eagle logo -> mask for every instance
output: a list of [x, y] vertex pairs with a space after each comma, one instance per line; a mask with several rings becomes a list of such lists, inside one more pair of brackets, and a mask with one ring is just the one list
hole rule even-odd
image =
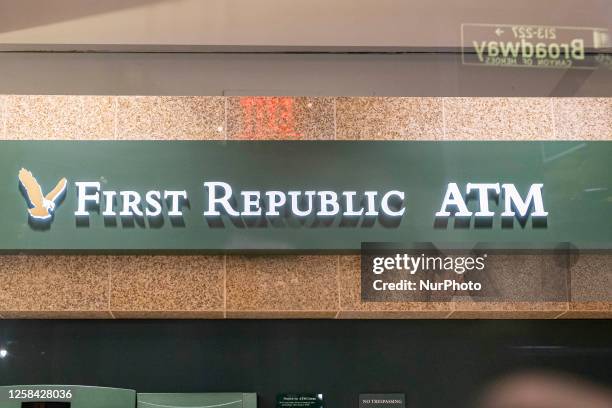
[[18, 176], [20, 184], [24, 191], [26, 197], [29, 203], [28, 211], [31, 218], [37, 221], [50, 221], [56, 208], [65, 192], [67, 185], [67, 178], [62, 178], [52, 190], [47, 195], [43, 195], [42, 188], [30, 171], [22, 167]]

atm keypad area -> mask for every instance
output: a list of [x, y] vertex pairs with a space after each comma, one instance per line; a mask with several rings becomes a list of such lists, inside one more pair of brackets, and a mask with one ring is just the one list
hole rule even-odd
[[257, 408], [257, 397], [255, 393], [137, 393], [133, 390], [103, 387], [68, 385], [17, 385], [0, 387], [0, 408], [188, 408], [210, 408], [215, 407], [238, 408]]

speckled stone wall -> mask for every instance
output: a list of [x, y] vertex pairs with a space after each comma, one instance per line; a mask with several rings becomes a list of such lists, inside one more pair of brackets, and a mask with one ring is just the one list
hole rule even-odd
[[[360, 297], [359, 257], [346, 255], [172, 256], [67, 256], [0, 255], [0, 317], [5, 318], [612, 318], [612, 303], [598, 300], [612, 297], [612, 255], [585, 255], [571, 267], [573, 282], [571, 303], [479, 303], [361, 302]], [[436, 140], [612, 140], [612, 98], [328, 98], [76, 96], [0, 95], [0, 139], [94, 139], [98, 140], [157, 139], [171, 140], [206, 139]]]

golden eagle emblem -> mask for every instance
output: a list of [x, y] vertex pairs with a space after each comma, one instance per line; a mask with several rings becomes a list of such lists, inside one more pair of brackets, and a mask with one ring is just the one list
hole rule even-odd
[[43, 195], [42, 188], [30, 171], [22, 167], [18, 175], [20, 183], [29, 202], [30, 208], [28, 208], [28, 212], [33, 219], [41, 221], [46, 221], [51, 219], [57, 205], [62, 196], [66, 192], [67, 182], [66, 178], [62, 178], [52, 190], [47, 195]]

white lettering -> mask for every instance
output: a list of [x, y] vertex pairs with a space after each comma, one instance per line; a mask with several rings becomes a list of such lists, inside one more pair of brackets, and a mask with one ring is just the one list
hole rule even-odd
[[114, 210], [114, 199], [116, 195], [116, 191], [103, 191], [103, 193], [105, 204], [105, 208], [102, 214], [103, 216], [107, 217], [112, 216], [116, 216], [116, 212]]
[[493, 217], [495, 213], [489, 210], [489, 191], [492, 190], [496, 195], [500, 195], [500, 187], [499, 183], [468, 183], [466, 189], [467, 194], [474, 190], [478, 191], [479, 204], [480, 208], [474, 215], [477, 217]]
[[346, 210], [344, 214], [346, 216], [361, 216], [364, 212], [364, 208], [360, 208], [359, 212], [354, 210], [354, 198], [356, 195], [356, 191], [346, 191], [342, 193], [345, 197], [346, 201]]
[[141, 199], [140, 195], [134, 191], [119, 191], [122, 198], [123, 207], [121, 213], [120, 211], [120, 216], [131, 216], [136, 215], [142, 217], [143, 213], [138, 206], [139, 206]]
[[286, 196], [283, 192], [279, 191], [269, 191], [265, 193], [268, 198], [268, 211], [266, 211], [266, 216], [280, 216], [278, 209], [283, 207], [286, 202]]
[[291, 210], [293, 214], [297, 216], [302, 217], [308, 216], [312, 212], [313, 206], [313, 196], [315, 195], [315, 191], [306, 191], [303, 193], [307, 196], [308, 205], [307, 209], [303, 211], [299, 209], [299, 199], [302, 192], [296, 191], [289, 191], [288, 193], [291, 198]]
[[182, 217], [182, 212], [180, 209], [180, 200], [183, 199], [183, 200], [187, 199], [187, 191], [164, 191], [164, 200], [171, 196], [171, 205], [169, 210], [168, 215], [172, 217]]
[[456, 207], [458, 211], [453, 214], [457, 217], [469, 217], [473, 214], [468, 209], [461, 193], [456, 183], [449, 183], [447, 188], [443, 202], [440, 210], [434, 215], [437, 217], [448, 217], [452, 214], [449, 210], [450, 206]]
[[367, 200], [367, 212], [366, 210], [365, 216], [378, 216], [378, 212], [376, 209], [375, 201], [376, 197], [379, 194], [375, 191], [365, 191], [364, 194]]
[[[89, 212], [86, 208], [88, 202], [92, 202], [99, 206], [100, 195], [99, 192], [101, 187], [99, 182], [76, 182], [75, 184], [77, 188], [77, 211], [75, 212], [75, 216], [89, 216]], [[88, 194], [87, 191], [89, 189], [95, 189], [95, 194]]]
[[317, 215], [322, 216], [333, 216], [338, 214], [340, 208], [339, 206], [337, 193], [330, 191], [322, 191], [317, 193], [319, 196], [321, 201], [320, 203], [321, 207], [317, 214]]
[[[221, 214], [216, 208], [218, 203], [221, 205], [228, 215], [233, 216], [240, 216], [239, 212], [233, 209], [229, 201], [232, 195], [232, 189], [229, 184], [222, 182], [204, 182], [204, 188], [209, 190], [208, 199], [208, 210], [204, 212], [204, 216], [220, 216]], [[217, 187], [221, 188], [224, 192], [222, 197], [219, 198], [215, 195]]]
[[382, 198], [381, 203], [381, 209], [386, 215], [393, 216], [402, 216], [405, 211], [405, 207], [402, 205], [400, 209], [396, 211], [390, 209], [389, 204], [389, 199], [393, 196], [397, 197], [401, 200], [402, 204], [404, 200], [404, 193], [396, 190], [388, 191]]
[[244, 210], [241, 215], [248, 216], [260, 216], [262, 213], [260, 206], [260, 193], [257, 191], [242, 191], [241, 194], [244, 200]]
[[527, 216], [530, 208], [533, 204], [533, 210], [530, 214], [534, 217], [545, 217], [549, 214], [544, 209], [542, 194], [542, 190], [543, 184], [532, 184], [530, 187], [525, 200], [522, 199], [514, 184], [502, 184], [502, 189], [504, 193], [505, 210], [501, 215], [504, 217], [515, 217], [516, 215], [512, 207], [516, 208], [519, 217], [523, 217]]
[[162, 207], [160, 203], [161, 197], [161, 193], [158, 191], [150, 191], [146, 193], [145, 199], [147, 203], [147, 207], [145, 211], [146, 216], [151, 217], [155, 217], [159, 216], [162, 212]]

